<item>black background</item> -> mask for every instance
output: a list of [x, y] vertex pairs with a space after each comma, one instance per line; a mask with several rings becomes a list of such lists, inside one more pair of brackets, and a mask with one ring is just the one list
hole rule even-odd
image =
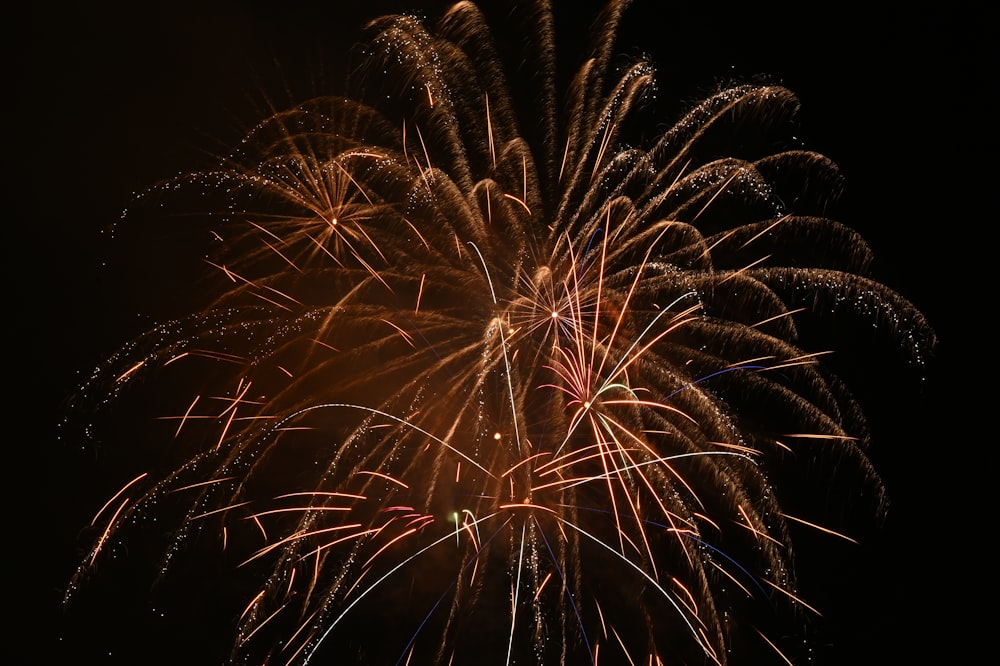
[[[992, 423], [996, 360], [992, 349], [996, 207], [996, 51], [984, 11], [972, 12], [957, 2], [924, 11], [814, 9], [806, 2], [789, 12], [747, 3], [736, 6], [637, 1], [627, 14], [617, 43], [621, 52], [648, 51], [657, 63], [662, 123], [718, 81], [766, 75], [796, 91], [802, 102], [801, 135], [806, 145], [834, 159], [844, 171], [846, 190], [834, 216], [862, 232], [876, 251], [875, 277], [906, 295], [928, 316], [942, 340], [923, 383], [873, 376], [857, 392], [869, 411], [876, 438], [872, 455], [893, 500], [886, 524], [853, 552], [809, 563], [828, 619], [823, 638], [829, 645], [819, 663], [873, 663], [938, 652], [966, 664], [990, 636], [982, 633], [993, 598], [989, 486], [997, 435]], [[158, 253], [155, 239], [138, 253], [124, 250], [107, 234], [132, 193], [161, 178], [204, 165], [209, 152], [237, 140], [265, 91], [278, 106], [335, 88], [341, 79], [340, 62], [365, 19], [405, 8], [435, 16], [444, 3], [368, 1], [361, 3], [183, 3], [128, 10], [105, 5], [40, 6], [31, 16], [29, 49], [11, 58], [22, 77], [14, 105], [9, 166], [29, 181], [12, 193], [7, 290], [16, 307], [9, 326], [8, 502], [5, 567], [12, 584], [13, 630], [8, 621], [10, 664], [70, 663], [63, 647], [73, 635], [73, 651], [82, 639], [64, 625], [58, 600], [84, 545], [77, 534], [107, 496], [101, 458], [61, 436], [56, 426], [75, 384], [119, 345], [157, 320], [184, 309], [189, 289], [149, 274], [142, 252]], [[570, 50], [598, 2], [556, 2]], [[127, 622], [88, 642], [97, 654], [137, 640]], [[150, 658], [178, 653], [165, 644], [149, 646]], [[198, 653], [184, 653], [189, 664], [205, 663]]]

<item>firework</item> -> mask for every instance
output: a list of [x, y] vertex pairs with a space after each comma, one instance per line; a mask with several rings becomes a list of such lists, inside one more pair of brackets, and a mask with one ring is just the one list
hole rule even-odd
[[918, 364], [934, 339], [923, 317], [903, 298], [867, 276], [871, 258], [863, 238], [820, 213], [838, 175], [829, 159], [772, 138], [788, 131], [799, 102], [780, 85], [740, 85], [718, 89], [652, 141], [630, 142], [630, 120], [656, 84], [651, 62], [611, 58], [624, 2], [611, 2], [598, 17], [590, 50], [565, 87], [557, 83], [552, 14], [544, 2], [516, 7], [533, 76], [517, 79], [518, 100], [483, 16], [475, 4], [455, 4], [433, 27], [411, 16], [386, 16], [368, 25], [366, 93], [311, 100], [266, 118], [213, 170], [194, 173], [149, 190], [141, 199], [194, 189], [219, 205], [207, 222], [222, 251], [210, 260], [223, 286], [208, 308], [150, 331], [115, 354], [81, 391], [81, 404], [151, 401], [158, 413], [148, 439], [157, 461], [126, 483], [94, 517], [95, 540], [66, 594], [71, 598], [93, 567], [153, 521], [171, 524], [160, 572], [212, 556], [254, 586], [237, 609], [232, 659], [259, 663], [471, 663], [726, 663], [751, 638], [782, 658], [776, 639], [739, 622], [758, 603], [815, 613], [795, 586], [791, 527], [802, 525], [840, 539], [818, 516], [793, 514], [780, 500], [781, 475], [806, 460], [850, 460], [864, 489], [883, 502], [881, 485], [865, 454], [866, 430], [860, 410], [803, 331], [855, 313], [881, 328]]

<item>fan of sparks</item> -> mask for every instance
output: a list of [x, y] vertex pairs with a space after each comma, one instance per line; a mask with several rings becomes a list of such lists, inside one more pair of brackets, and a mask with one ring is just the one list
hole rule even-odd
[[[822, 517], [789, 515], [779, 502], [781, 461], [799, 457], [848, 459], [877, 498], [883, 492], [864, 452], [866, 429], [856, 404], [799, 333], [800, 324], [853, 313], [886, 331], [918, 363], [932, 336], [919, 311], [890, 289], [868, 278], [869, 250], [857, 233], [794, 202], [822, 198], [837, 181], [836, 167], [820, 154], [778, 143], [742, 154], [743, 138], [788, 134], [798, 101], [780, 85], [738, 85], [717, 90], [643, 145], [627, 143], [629, 120], [654, 90], [654, 69], [648, 60], [614, 58], [614, 38], [625, 2], [611, 2], [598, 17], [590, 50], [562, 89], [557, 83], [553, 15], [545, 2], [515, 7], [530, 75], [519, 74], [517, 101], [486, 20], [475, 4], [460, 1], [432, 26], [413, 16], [387, 16], [369, 24], [367, 85], [381, 86], [374, 98], [317, 98], [268, 117], [214, 170], [190, 174], [143, 195], [199, 188], [223, 203], [209, 224], [224, 253], [211, 259], [222, 287], [213, 303], [184, 320], [165, 323], [128, 345], [98, 371], [82, 393], [109, 402], [132, 390], [163, 409], [150, 431], [170, 430], [175, 465], [156, 464], [124, 486], [95, 516], [96, 540], [69, 588], [72, 594], [95, 563], [122, 545], [128, 531], [169, 505], [181, 510], [163, 557], [163, 573], [187, 554], [186, 542], [206, 539], [255, 585], [236, 613], [233, 659], [282, 664], [307, 663], [326, 653], [355, 663], [726, 663], [736, 643], [735, 618], [759, 600], [809, 614], [815, 611], [798, 593], [792, 565], [791, 524], [822, 530]], [[776, 640], [761, 632], [757, 639], [781, 654]]]

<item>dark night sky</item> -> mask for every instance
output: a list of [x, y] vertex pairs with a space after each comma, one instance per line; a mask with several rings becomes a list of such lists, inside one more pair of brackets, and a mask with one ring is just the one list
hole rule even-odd
[[[751, 2], [725, 11], [702, 3], [637, 0], [625, 20], [618, 49], [648, 51], [658, 64], [661, 102], [668, 113], [723, 78], [769, 75], [800, 95], [804, 141], [841, 164], [847, 182], [837, 218], [862, 232], [876, 251], [875, 276], [916, 302], [943, 339], [924, 388], [877, 376], [859, 394], [868, 404], [876, 435], [873, 457], [886, 480], [893, 503], [887, 526], [846, 562], [829, 561], [830, 637], [847, 663], [872, 663], [889, 656], [939, 649], [961, 654], [980, 639], [973, 594], [992, 597], [992, 583], [969, 576], [993, 568], [983, 501], [996, 437], [983, 412], [995, 362], [987, 337], [994, 287], [983, 278], [996, 216], [996, 129], [985, 121], [997, 112], [996, 45], [985, 37], [987, 21], [953, 2], [921, 14], [897, 14], [887, 9], [813, 15], [806, 4], [791, 13], [772, 13]], [[116, 221], [130, 194], [160, 178], [205, 164], [206, 153], [240, 136], [234, 128], [255, 118], [253, 104], [264, 90], [281, 103], [286, 82], [295, 101], [330, 89], [324, 82], [339, 83], [337, 56], [347, 50], [364, 19], [402, 8], [426, 7], [432, 17], [442, 2], [368, 0], [354, 3], [245, 3], [210, 1], [182, 9], [161, 7], [134, 14], [80, 4], [32, 15], [30, 50], [15, 61], [25, 79], [14, 106], [20, 117], [10, 130], [21, 143], [15, 168], [30, 174], [28, 188], [16, 193], [15, 241], [9, 245], [9, 284], [19, 311], [13, 316], [14, 400], [8, 438], [14, 528], [7, 533], [9, 575], [14, 579], [14, 621], [11, 664], [57, 664], [58, 598], [81, 547], [76, 533], [100, 505], [101, 461], [55, 436], [63, 401], [86, 371], [135, 333], [186, 303], [184, 285], [155, 286], [143, 271], [144, 257], [124, 253], [101, 233]]]

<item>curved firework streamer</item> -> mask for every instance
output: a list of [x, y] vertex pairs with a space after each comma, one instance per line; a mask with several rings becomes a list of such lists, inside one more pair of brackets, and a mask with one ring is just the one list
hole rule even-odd
[[822, 460], [833, 451], [855, 462], [869, 491], [883, 492], [865, 452], [867, 432], [858, 407], [800, 330], [802, 321], [856, 315], [887, 330], [914, 362], [921, 363], [934, 338], [921, 314], [902, 297], [866, 276], [871, 256], [862, 238], [840, 223], [784, 203], [838, 179], [829, 159], [797, 148], [731, 155], [734, 131], [770, 135], [787, 128], [798, 101], [780, 85], [736, 85], [710, 95], [647, 146], [626, 144], [628, 119], [654, 86], [653, 65], [641, 59], [612, 67], [613, 39], [626, 2], [608, 2], [589, 53], [559, 96], [551, 10], [543, 0], [523, 6], [534, 98], [517, 102], [484, 16], [472, 2], [459, 2], [432, 27], [412, 16], [386, 16], [371, 23], [366, 58], [388, 96], [378, 102], [336, 97], [314, 99], [268, 117], [214, 170], [192, 174], [149, 192], [204, 187], [225, 202], [213, 229], [228, 253], [213, 262], [228, 284], [204, 312], [160, 326], [129, 345], [97, 371], [80, 395], [108, 403], [132, 386], [166, 396], [165, 417], [183, 459], [131, 480], [94, 521], [100, 533], [70, 586], [68, 598], [105, 551], [116, 549], [132, 526], [168, 506], [182, 508], [163, 558], [164, 573], [200, 534], [232, 552], [255, 585], [237, 623], [232, 659], [277, 664], [319, 662], [321, 654], [370, 663], [726, 663], [740, 644], [739, 617], [757, 601], [811, 611], [796, 589], [789, 525], [815, 525], [822, 516], [787, 517], [780, 493], [781, 466], [794, 457]]

